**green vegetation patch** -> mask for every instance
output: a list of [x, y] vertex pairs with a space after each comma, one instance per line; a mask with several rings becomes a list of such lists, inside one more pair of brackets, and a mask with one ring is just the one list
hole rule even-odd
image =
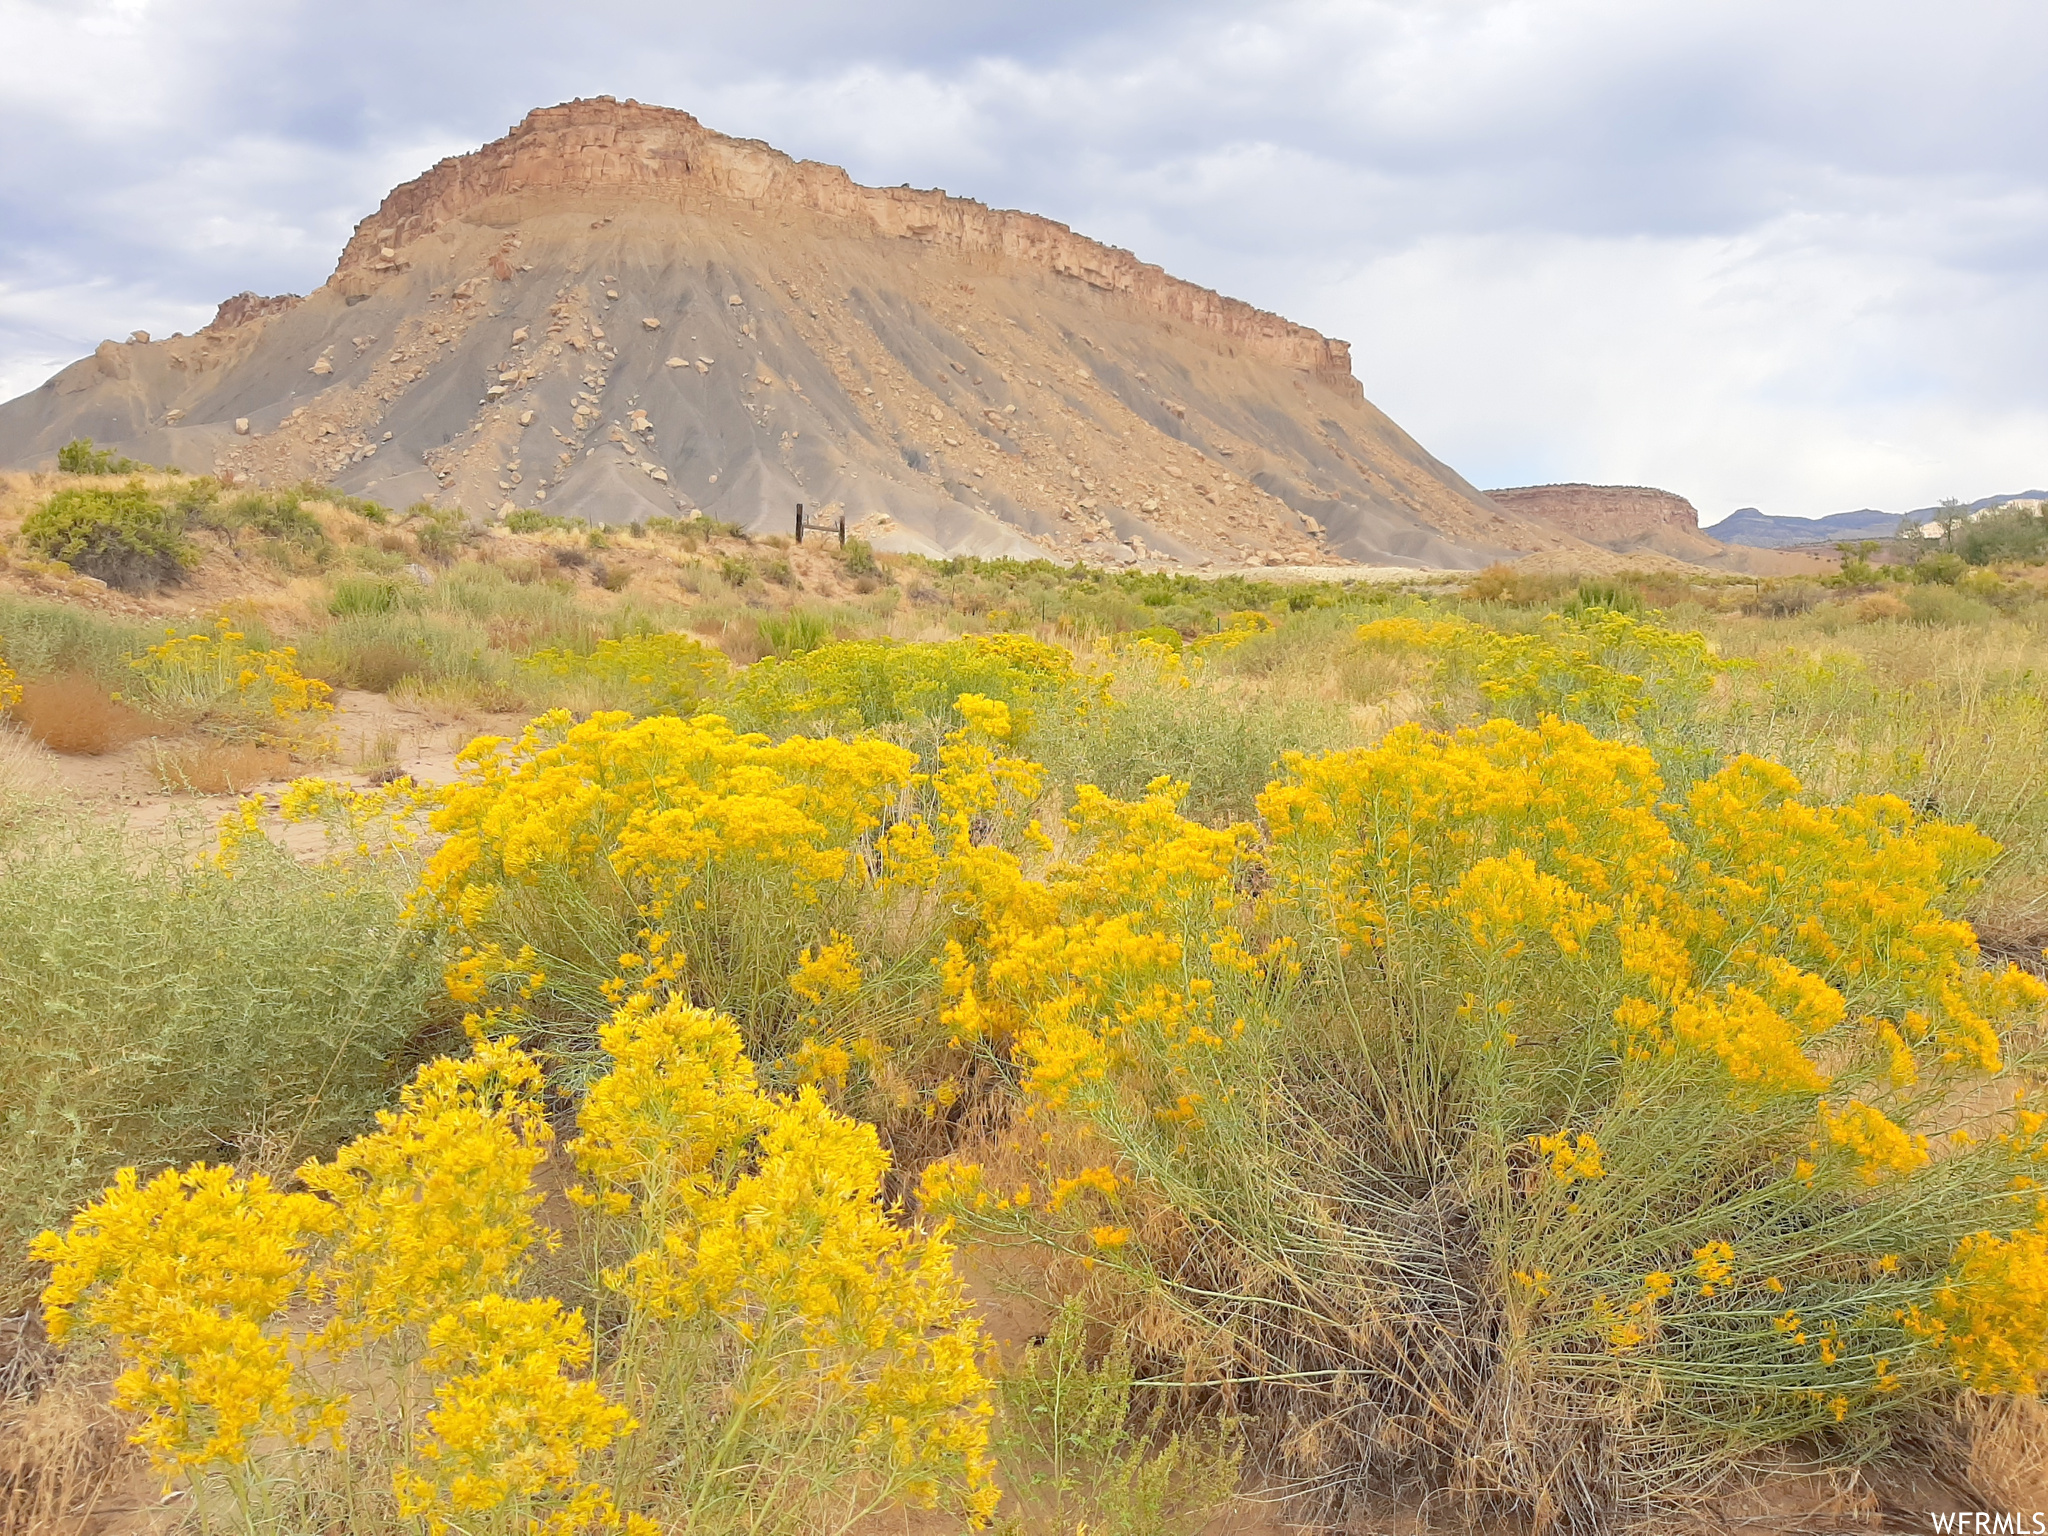
[[124, 590], [145, 590], [176, 582], [197, 563], [198, 553], [185, 536], [185, 516], [148, 490], [141, 480], [134, 478], [121, 487], [74, 487], [59, 491], [23, 522], [22, 540], [42, 554]]

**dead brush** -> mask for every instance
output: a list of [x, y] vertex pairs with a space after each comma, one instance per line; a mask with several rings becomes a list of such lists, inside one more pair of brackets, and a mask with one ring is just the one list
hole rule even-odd
[[1965, 1474], [1971, 1490], [1992, 1510], [2031, 1509], [2048, 1489], [2048, 1408], [2038, 1398], [1994, 1397], [1967, 1393], [1958, 1406], [1957, 1423], [1966, 1445]]
[[167, 791], [211, 795], [244, 793], [255, 785], [287, 777], [291, 771], [291, 755], [282, 749], [249, 742], [206, 741], [158, 748], [155, 767], [159, 781]]
[[146, 717], [115, 698], [94, 676], [82, 670], [72, 670], [22, 682], [22, 698], [14, 707], [12, 715], [33, 739], [57, 752], [69, 755], [95, 756], [114, 751], [152, 733], [154, 726]]
[[121, 1515], [130, 1513], [143, 1483], [143, 1458], [128, 1439], [128, 1426], [108, 1402], [107, 1382], [95, 1379], [89, 1357], [63, 1363], [44, 1337], [37, 1314], [30, 1312], [0, 1322], [0, 1536], [87, 1536], [107, 1529]]

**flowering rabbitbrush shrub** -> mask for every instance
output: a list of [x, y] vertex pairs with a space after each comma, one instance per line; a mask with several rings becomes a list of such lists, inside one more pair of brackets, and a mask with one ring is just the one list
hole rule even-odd
[[[596, 714], [577, 724], [560, 712], [538, 718], [517, 743], [481, 738], [461, 756], [465, 777], [442, 797], [431, 823], [445, 838], [427, 865], [417, 908], [450, 928], [467, 948], [450, 977], [458, 999], [475, 1002], [501, 977], [510, 977], [541, 1016], [592, 1031], [609, 1011], [610, 982], [629, 949], [635, 964], [686, 966], [702, 996], [750, 1017], [788, 1002], [786, 975], [805, 941], [848, 914], [865, 870], [856, 845], [871, 837], [912, 778], [914, 756], [889, 742], [794, 737], [780, 743], [734, 732], [721, 718]], [[678, 954], [641, 953], [655, 932]]]
[[300, 1171], [302, 1195], [201, 1164], [140, 1186], [131, 1170], [35, 1252], [54, 1269], [44, 1300], [54, 1337], [82, 1328], [110, 1337], [129, 1367], [116, 1390], [160, 1467], [219, 1479], [249, 1525], [513, 1532], [658, 1531], [640, 1508], [692, 1530], [836, 1534], [880, 1509], [946, 1506], [979, 1528], [995, 1507], [979, 1334], [942, 1235], [905, 1227], [880, 1199], [887, 1161], [872, 1128], [829, 1109], [811, 1090], [787, 1099], [759, 1093], [731, 1022], [663, 995], [643, 983], [604, 1033], [613, 1068], [593, 1084], [577, 1152], [602, 1286], [592, 1297], [610, 1345], [599, 1359], [583, 1314], [554, 1297], [523, 1295], [531, 1253], [555, 1242], [537, 1226], [535, 1175], [551, 1136], [536, 1099], [541, 1070], [515, 1039], [490, 1037], [474, 1017], [472, 1055], [428, 1062], [376, 1130]]
[[299, 673], [295, 648], [256, 650], [222, 613], [211, 633], [172, 634], [132, 663], [136, 678], [133, 701], [147, 712], [199, 726], [219, 734], [256, 739], [283, 746], [312, 745], [320, 723], [332, 715], [331, 686]]
[[[1790, 1456], [1840, 1468], [1917, 1452], [1963, 1391], [2033, 1393], [2048, 1362], [2046, 987], [1983, 961], [1960, 910], [1996, 846], [1886, 795], [1815, 804], [1781, 766], [1672, 747], [1719, 672], [1711, 651], [1627, 616], [1591, 608], [1526, 646], [1446, 632], [1471, 669], [1449, 681], [1524, 717], [1449, 733], [1402, 725], [1369, 748], [1288, 757], [1258, 799], [1258, 824], [1204, 825], [1170, 777], [1124, 799], [1079, 783], [1051, 837], [1038, 823], [1050, 776], [1017, 752], [1032, 710], [1096, 708], [1090, 687], [1033, 694], [1015, 676], [942, 698], [929, 683], [981, 652], [905, 646], [781, 678], [877, 680], [875, 728], [913, 741], [744, 734], [722, 717], [543, 716], [519, 741], [479, 741], [446, 791], [305, 788], [284, 811], [327, 814], [363, 863], [434, 831], [412, 915], [463, 948], [445, 981], [459, 1001], [513, 1013], [577, 1103], [574, 1260], [549, 1265], [526, 1172], [547, 1142], [534, 1072], [441, 1065], [380, 1128], [305, 1177], [336, 1214], [307, 1248], [308, 1350], [381, 1350], [434, 1413], [383, 1444], [384, 1512], [496, 1530], [618, 1527], [637, 1513], [703, 1530], [845, 1531], [878, 1507], [933, 1502], [973, 1521], [992, 1512], [985, 1388], [946, 1230], [914, 1226], [884, 1198], [893, 1165], [1003, 1273], [1131, 1341], [1135, 1380], [1176, 1389], [1159, 1434], [1239, 1419], [1259, 1478], [1331, 1504], [1392, 1485], [1463, 1500], [1469, 1515], [1588, 1530], [1657, 1516]], [[1142, 639], [1116, 665], [1187, 698], [1271, 640], [1206, 655]], [[521, 1394], [556, 1416], [507, 1435], [497, 1409]], [[863, 715], [762, 713], [762, 724], [852, 728]], [[485, 1019], [472, 1062], [518, 1051]], [[261, 825], [252, 807], [232, 824], [228, 863]]]
[[2039, 1115], [2022, 1102], [2040, 1068], [2041, 983], [1979, 963], [1973, 934], [1946, 914], [1996, 849], [1879, 796], [1832, 809], [1805, 804], [1783, 769], [1739, 759], [1669, 804], [1649, 751], [1552, 720], [1439, 735], [1404, 726], [1373, 749], [1292, 760], [1261, 803], [1270, 837], [1182, 821], [1169, 783], [1131, 805], [1080, 794], [1065, 858], [1044, 876], [1045, 914], [1014, 903], [951, 968], [952, 1021], [1017, 1062], [1027, 1111], [978, 1155], [927, 1172], [926, 1197], [987, 1241], [1056, 1249], [1071, 1279], [1128, 1310], [1192, 1378], [1227, 1382], [1269, 1427], [1272, 1463], [1300, 1477], [1414, 1475], [1489, 1503], [1591, 1524], [1707, 1485], [1747, 1454], [1796, 1441], [1868, 1445], [1965, 1382], [2031, 1392], [2048, 1338], [2037, 1234], [2048, 1233]]
[[1102, 698], [1103, 681], [1084, 678], [1067, 649], [1018, 634], [992, 634], [935, 643], [905, 644], [887, 640], [848, 641], [822, 645], [787, 658], [768, 658], [746, 669], [734, 688], [729, 707], [735, 720], [776, 735], [791, 729], [842, 732], [896, 728], [926, 738], [920, 743], [935, 752], [938, 738], [967, 724], [954, 705], [963, 693], [998, 700], [1012, 711], [1019, 740], [1033, 730], [1083, 718]]

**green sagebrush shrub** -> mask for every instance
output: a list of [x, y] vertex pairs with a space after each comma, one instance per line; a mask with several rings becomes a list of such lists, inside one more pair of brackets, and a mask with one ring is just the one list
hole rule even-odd
[[116, 587], [130, 590], [177, 582], [197, 561], [197, 552], [185, 537], [185, 516], [169, 507], [136, 479], [119, 488], [75, 487], [57, 492], [23, 522], [22, 537], [29, 548]]
[[355, 1131], [384, 1100], [401, 1046], [424, 1027], [440, 969], [432, 942], [400, 924], [404, 873], [302, 866], [270, 843], [248, 850], [232, 873], [191, 864], [186, 854], [20, 801], [0, 804], [0, 1026], [12, 1087], [0, 1110], [0, 1309], [17, 1309], [27, 1288], [26, 1245], [34, 1233], [61, 1220], [122, 1165], [153, 1170], [198, 1159], [286, 1167]]

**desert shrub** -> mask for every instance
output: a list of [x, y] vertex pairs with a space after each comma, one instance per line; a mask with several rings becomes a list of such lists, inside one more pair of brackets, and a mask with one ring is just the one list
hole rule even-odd
[[34, 599], [0, 591], [0, 648], [24, 678], [63, 670], [84, 670], [108, 682], [126, 679], [129, 659], [149, 645], [153, 632], [144, 625], [103, 615], [85, 607]]
[[873, 829], [910, 782], [914, 756], [889, 742], [792, 739], [779, 745], [737, 734], [720, 718], [600, 713], [577, 725], [558, 711], [535, 721], [518, 743], [483, 740], [464, 755], [464, 779], [448, 791], [433, 819], [444, 840], [423, 878], [419, 905], [461, 934], [469, 953], [452, 984], [466, 1003], [492, 1000], [501, 977], [536, 987], [569, 1050], [587, 1050], [590, 1032], [605, 1015], [603, 986], [642, 931], [660, 927], [685, 949], [702, 996], [734, 1010], [749, 1031], [751, 1048], [774, 1059], [797, 1049], [787, 1033], [798, 1013], [787, 979], [803, 946], [837, 924], [855, 932], [861, 892], [849, 846]]
[[1995, 610], [1986, 602], [1947, 585], [1932, 584], [1907, 588], [1904, 597], [1912, 623], [1929, 627], [1951, 627], [1986, 623], [1995, 616]]
[[295, 648], [260, 649], [250, 646], [224, 613], [217, 619], [213, 633], [175, 633], [131, 663], [136, 677], [128, 697], [147, 713], [225, 735], [257, 738], [274, 745], [311, 745], [332, 713], [329, 684], [300, 673]]
[[1971, 566], [1984, 566], [2007, 562], [2039, 562], [2048, 558], [2048, 506], [2022, 503], [1993, 510], [1972, 519], [1956, 531], [1955, 552]]
[[1780, 768], [1738, 760], [1672, 804], [1648, 752], [1554, 720], [1439, 735], [1404, 726], [1377, 748], [1293, 760], [1261, 804], [1271, 838], [1184, 821], [1165, 783], [1134, 803], [1081, 792], [1064, 858], [1028, 897], [1005, 896], [947, 969], [953, 1027], [1007, 1049], [1028, 1108], [975, 1159], [928, 1170], [926, 1198], [988, 1244], [1023, 1245], [1104, 1313], [1140, 1317], [1163, 1376], [1229, 1384], [1255, 1419], [1266, 1474], [1312, 1486], [1400, 1482], [1462, 1490], [1482, 1509], [1593, 1527], [1710, 1489], [1763, 1447], [1805, 1445], [1857, 1457], [1948, 1400], [1959, 1385], [2024, 1392], [2048, 1365], [2048, 1313], [2027, 1299], [2038, 1280], [2036, 1071], [2046, 986], [1979, 965], [1970, 929], [1947, 916], [1994, 850], [1971, 830], [1918, 820], [1896, 799], [1814, 807]]
[[536, 509], [518, 509], [504, 516], [503, 525], [511, 532], [529, 534], [552, 530], [572, 530], [588, 526], [583, 519], [552, 514]]
[[60, 472], [91, 476], [126, 475], [145, 471], [149, 467], [105, 450], [97, 449], [90, 437], [70, 440], [58, 450], [57, 465]]
[[1859, 622], [1868, 623], [1905, 620], [1912, 617], [1912, 609], [1904, 599], [1892, 592], [1877, 592], [1863, 598], [1855, 605], [1855, 615]]
[[492, 644], [488, 625], [461, 613], [431, 612], [403, 605], [386, 612], [357, 612], [343, 615], [305, 639], [301, 670], [336, 686], [387, 693], [406, 680], [446, 690], [451, 699], [458, 694], [483, 707], [517, 707], [521, 697], [514, 658]]
[[1428, 658], [1427, 684], [1442, 709], [1476, 706], [1482, 714], [1498, 712], [1528, 723], [1552, 714], [1605, 731], [1627, 730], [1655, 743], [1671, 768], [1699, 760], [1698, 707], [1727, 668], [1704, 638], [1611, 609], [1591, 606], [1578, 614], [1549, 614], [1535, 630], [1512, 634], [1464, 619], [1437, 616], [1434, 610], [1370, 621], [1357, 630], [1365, 649]]
[[1017, 634], [993, 634], [944, 642], [904, 644], [885, 639], [834, 642], [788, 656], [778, 655], [753, 663], [736, 681], [727, 706], [737, 722], [777, 734], [792, 730], [849, 733], [889, 726], [908, 728], [931, 756], [938, 738], [967, 724], [954, 703], [963, 694], [996, 699], [1008, 707], [1020, 740], [1041, 725], [1040, 716], [1062, 721], [1081, 718], [1101, 695], [1101, 681], [1089, 681], [1066, 649]]
[[75, 487], [55, 493], [23, 522], [22, 537], [28, 547], [122, 589], [143, 589], [178, 582], [199, 556], [185, 536], [183, 519], [148, 490], [139, 479], [119, 488]]
[[11, 716], [31, 738], [57, 752], [72, 755], [95, 756], [115, 750], [151, 733], [153, 723], [115, 698], [97, 678], [85, 670], [72, 669], [36, 677], [18, 686]]
[[1024, 1520], [1055, 1531], [1082, 1529], [1108, 1536], [1192, 1536], [1236, 1491], [1241, 1450], [1229, 1421], [1212, 1418], [1169, 1432], [1157, 1405], [1150, 1414], [1134, 1411], [1131, 1351], [1126, 1342], [1115, 1342], [1096, 1363], [1088, 1358], [1085, 1309], [1076, 1299], [1062, 1307], [1053, 1325], [999, 1381], [1000, 1408], [995, 1428], [994, 1451]]
[[390, 613], [399, 606], [401, 589], [397, 581], [388, 578], [351, 575], [336, 581], [328, 602], [328, 612], [335, 617]]
[[1757, 591], [1741, 605], [1744, 613], [1754, 616], [1774, 618], [1792, 617], [1809, 611], [1821, 600], [1821, 589], [1811, 583], [1797, 582], [1773, 582], [1759, 585]]
[[849, 538], [844, 546], [843, 561], [846, 570], [852, 575], [878, 577], [885, 575], [885, 570], [870, 543], [858, 538]]
[[718, 693], [729, 671], [724, 656], [686, 635], [653, 633], [600, 642], [588, 654], [548, 648], [522, 659], [519, 666], [526, 678], [529, 696], [557, 707], [624, 710], [636, 715], [693, 713]]
[[746, 557], [735, 555], [726, 557], [720, 562], [719, 569], [721, 575], [728, 585], [737, 588], [745, 587], [756, 575], [754, 563]]
[[0, 1027], [16, 1090], [0, 1114], [0, 1177], [10, 1192], [0, 1211], [0, 1304], [14, 1310], [23, 1298], [25, 1245], [38, 1227], [53, 1224], [122, 1165], [153, 1169], [194, 1158], [248, 1158], [275, 1168], [322, 1149], [357, 1127], [389, 1090], [391, 1053], [425, 1024], [439, 969], [432, 943], [398, 923], [404, 876], [303, 867], [280, 849], [254, 848], [231, 877], [176, 850], [17, 801], [0, 810], [0, 980], [11, 1000]]
[[1560, 574], [1523, 572], [1506, 563], [1495, 563], [1482, 570], [1465, 585], [1464, 595], [1473, 601], [1526, 607], [1555, 602], [1571, 589], [1571, 578]]
[[411, 535], [422, 557], [439, 562], [449, 561], [475, 535], [467, 515], [460, 507], [439, 508], [421, 500], [408, 508], [400, 526]]
[[243, 739], [157, 746], [153, 759], [158, 782], [166, 792], [209, 795], [245, 794], [257, 785], [287, 779], [292, 772], [292, 756], [281, 748]]
[[1581, 581], [1558, 611], [1574, 618], [1599, 611], [1640, 613], [1644, 605], [1641, 593], [1633, 584], [1618, 581], [1586, 579]]
[[[590, 1300], [613, 1333], [601, 1364], [584, 1313], [525, 1286], [540, 1253], [534, 1174], [552, 1143], [539, 1065], [512, 1040], [479, 1039], [468, 1056], [428, 1062], [375, 1129], [298, 1171], [303, 1194], [202, 1163], [143, 1182], [130, 1169], [36, 1253], [53, 1267], [45, 1298], [57, 1336], [106, 1335], [128, 1363], [115, 1392], [160, 1471], [190, 1475], [247, 1529], [279, 1519], [290, 1528], [630, 1531], [676, 1528], [738, 1536], [846, 1536], [877, 1511], [936, 1505], [980, 1528], [994, 1509], [979, 1331], [943, 1238], [893, 1221], [881, 1197], [886, 1160], [871, 1129], [827, 1107], [813, 1090], [783, 1099], [760, 1092], [729, 1021], [646, 989], [623, 1006], [604, 1034], [610, 1067], [589, 1091], [574, 1153], [592, 1220]], [[358, 1415], [391, 1432], [324, 1436]]]
[[790, 657], [815, 650], [833, 639], [831, 624], [824, 615], [808, 609], [794, 609], [781, 616], [762, 616], [759, 621], [760, 632], [774, 654], [783, 657]]
[[197, 518], [202, 524], [230, 533], [248, 532], [260, 537], [296, 544], [310, 549], [326, 544], [326, 535], [317, 518], [303, 506], [304, 499], [296, 489], [266, 491], [260, 490], [243, 492], [223, 499], [210, 496]]

